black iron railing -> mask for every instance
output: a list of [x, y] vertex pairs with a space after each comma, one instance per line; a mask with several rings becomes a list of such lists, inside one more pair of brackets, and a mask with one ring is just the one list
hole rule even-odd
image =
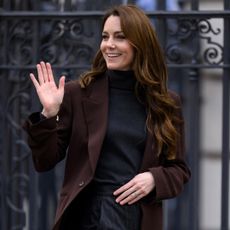
[[[39, 110], [40, 106], [28, 76], [29, 72], [34, 70], [37, 62], [43, 60], [51, 62], [57, 76], [64, 74], [70, 79], [77, 78], [81, 72], [88, 68], [100, 41], [100, 23], [103, 12], [99, 11], [57, 12], [43, 12], [11, 11], [1, 10], [0, 15], [0, 140], [0, 184], [1, 194], [0, 209], [1, 215], [0, 230], [16, 229], [43, 230], [50, 229], [54, 215], [57, 193], [61, 183], [63, 166], [59, 165], [57, 169], [45, 174], [37, 174], [33, 168], [30, 151], [26, 143], [26, 137], [21, 127], [24, 120], [31, 111]], [[229, 100], [230, 52], [229, 45], [230, 35], [228, 31], [230, 26], [230, 10], [229, 1], [225, 0], [225, 11], [198, 11], [198, 1], [192, 1], [192, 11], [170, 12], [163, 11], [148, 12], [149, 17], [153, 20], [162, 43], [167, 59], [170, 77], [169, 86], [178, 91], [182, 98], [187, 127], [187, 158], [192, 170], [192, 179], [182, 196], [173, 201], [174, 205], [168, 205], [168, 215], [171, 215], [170, 219], [176, 219], [177, 222], [168, 223], [167, 230], [199, 230], [199, 179], [200, 173], [199, 169], [200, 153], [200, 77], [200, 70], [204, 68], [213, 68], [223, 69], [223, 110], [222, 179], [221, 230], [228, 230], [229, 201]], [[223, 22], [224, 27], [214, 28], [212, 23], [215, 19]], [[216, 42], [214, 38], [224, 34], [224, 41]]]

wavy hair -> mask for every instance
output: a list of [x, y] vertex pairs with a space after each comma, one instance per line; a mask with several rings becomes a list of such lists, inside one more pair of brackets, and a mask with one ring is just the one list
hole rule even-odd
[[[108, 17], [112, 15], [120, 17], [121, 28], [126, 38], [134, 48], [135, 52], [132, 68], [136, 77], [138, 88], [141, 89], [144, 95], [144, 100], [147, 110], [147, 117], [146, 124], [147, 128], [154, 136], [156, 140], [155, 146], [157, 150], [158, 156], [162, 153], [163, 147], [167, 149], [167, 153], [166, 155], [167, 159], [174, 159], [176, 154], [176, 144], [178, 136], [176, 129], [177, 122], [176, 110], [177, 108], [173, 99], [169, 95], [167, 89], [167, 68], [162, 50], [151, 22], [144, 12], [134, 5], [119, 5], [121, 6], [116, 6], [110, 9], [105, 13], [102, 24], [102, 29]], [[91, 70], [83, 74], [80, 79], [80, 83], [82, 87], [87, 87], [93, 79], [102, 74], [107, 70], [106, 63], [100, 50], [98, 50], [94, 59]]]

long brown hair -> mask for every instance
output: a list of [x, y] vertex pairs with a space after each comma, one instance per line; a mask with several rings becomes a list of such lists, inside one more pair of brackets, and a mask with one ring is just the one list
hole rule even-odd
[[[155, 145], [159, 156], [162, 152], [163, 147], [166, 147], [167, 151], [166, 155], [168, 159], [174, 159], [176, 154], [176, 143], [178, 136], [176, 129], [176, 107], [175, 103], [168, 94], [167, 87], [167, 69], [163, 53], [152, 25], [151, 22], [144, 12], [134, 5], [119, 5], [121, 6], [116, 6], [108, 10], [105, 14], [102, 25], [102, 29], [108, 17], [112, 15], [120, 17], [121, 28], [126, 38], [134, 48], [135, 52], [135, 55], [132, 68], [136, 77], [139, 87], [143, 89], [147, 111], [147, 117], [146, 124], [147, 128], [155, 137], [156, 141]], [[106, 63], [100, 50], [98, 50], [93, 62], [92, 69], [81, 77], [80, 81], [81, 87], [86, 87], [93, 79], [102, 74], [107, 70]]]

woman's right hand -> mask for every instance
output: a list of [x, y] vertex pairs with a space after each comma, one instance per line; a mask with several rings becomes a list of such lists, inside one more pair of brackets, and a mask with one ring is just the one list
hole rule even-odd
[[43, 107], [43, 109], [42, 113], [45, 117], [49, 118], [57, 115], [58, 112], [63, 99], [64, 93], [65, 77], [63, 76], [60, 78], [58, 88], [54, 80], [53, 73], [51, 66], [49, 63], [40, 62], [37, 66], [38, 80], [31, 72], [30, 77], [35, 87], [40, 101]]

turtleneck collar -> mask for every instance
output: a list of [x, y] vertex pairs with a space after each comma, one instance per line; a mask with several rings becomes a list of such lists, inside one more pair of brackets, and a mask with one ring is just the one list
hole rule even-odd
[[134, 90], [136, 82], [136, 79], [133, 71], [131, 70], [126, 71], [116, 70], [107, 70], [107, 74], [109, 78], [109, 87], [114, 88], [126, 90]]

